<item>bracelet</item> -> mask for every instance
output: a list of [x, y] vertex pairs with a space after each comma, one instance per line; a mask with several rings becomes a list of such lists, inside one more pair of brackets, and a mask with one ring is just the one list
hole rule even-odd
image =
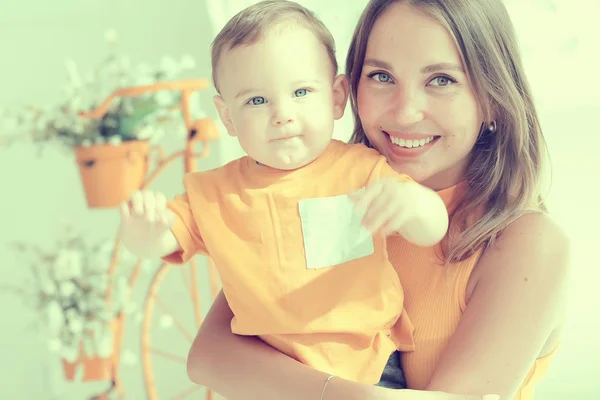
[[324, 385], [321, 393], [320, 400], [322, 400], [324, 399], [324, 395], [327, 387], [329, 383], [335, 376], [332, 375], [328, 377]]

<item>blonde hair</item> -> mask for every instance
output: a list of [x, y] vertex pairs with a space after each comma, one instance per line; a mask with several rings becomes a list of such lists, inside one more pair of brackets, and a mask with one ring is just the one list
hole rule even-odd
[[239, 46], [254, 44], [273, 28], [282, 22], [292, 21], [300, 24], [314, 33], [325, 48], [331, 61], [334, 73], [337, 74], [338, 66], [335, 54], [335, 42], [330, 32], [324, 24], [316, 17], [314, 13], [294, 1], [277, 0], [268, 0], [259, 2], [244, 9], [231, 18], [215, 38], [211, 46], [212, 70], [212, 79], [215, 87], [218, 92], [218, 65], [223, 52], [231, 50]]
[[477, 142], [471, 152], [471, 160], [464, 178], [466, 184], [450, 217], [449, 233], [442, 243], [443, 258], [448, 264], [466, 259], [481, 248], [487, 248], [506, 226], [532, 208], [546, 211], [541, 196], [544, 158], [548, 155], [545, 142], [522, 63], [513, 26], [507, 11], [500, 0], [371, 0], [365, 9], [354, 32], [346, 62], [346, 71], [351, 87], [351, 106], [355, 121], [355, 128], [350, 142], [370, 144], [359, 119], [357, 103], [357, 89], [362, 71], [369, 35], [374, 24], [390, 4], [404, 1], [432, 16], [447, 29], [455, 41], [471, 84], [482, 109], [485, 122], [495, 120], [497, 127], [493, 133], [487, 129], [488, 124], [484, 122]]

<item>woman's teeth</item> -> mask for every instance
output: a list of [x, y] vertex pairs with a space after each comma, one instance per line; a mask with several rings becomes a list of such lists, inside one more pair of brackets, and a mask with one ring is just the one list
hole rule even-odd
[[407, 140], [394, 137], [390, 135], [390, 140], [391, 138], [392, 143], [401, 147], [410, 148], [422, 147], [429, 143], [435, 139], [435, 136], [432, 136], [425, 139], [417, 140]]

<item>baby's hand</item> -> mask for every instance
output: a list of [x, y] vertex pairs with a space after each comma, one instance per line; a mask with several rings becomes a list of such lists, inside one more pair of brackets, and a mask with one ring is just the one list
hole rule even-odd
[[351, 196], [359, 210], [366, 210], [362, 223], [371, 233], [378, 232], [386, 236], [397, 233], [401, 235], [408, 241], [418, 246], [433, 246], [443, 239], [448, 227], [448, 214], [447, 209], [443, 201], [437, 193], [413, 181], [402, 181], [391, 178], [383, 178], [367, 186], [364, 192], [355, 194]]
[[123, 243], [131, 252], [140, 256], [147, 255], [153, 246], [157, 244], [173, 224], [175, 220], [175, 216], [167, 207], [167, 201], [163, 193], [147, 191], [141, 192], [138, 191], [133, 194], [130, 200], [122, 203], [120, 209], [121, 222], [120, 227], [121, 239]]
[[367, 209], [362, 221], [363, 226], [372, 233], [379, 232], [386, 236], [401, 231], [407, 221], [411, 220], [416, 214], [418, 205], [415, 200], [421, 197], [416, 195], [415, 190], [420, 189], [419, 185], [411, 181], [407, 182], [402, 182], [396, 179], [390, 178], [382, 178], [367, 186], [366, 190], [351, 195], [351, 199], [355, 202], [355, 207], [359, 210]]

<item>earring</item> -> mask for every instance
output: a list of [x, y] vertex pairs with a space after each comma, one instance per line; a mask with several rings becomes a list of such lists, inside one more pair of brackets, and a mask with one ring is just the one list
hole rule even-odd
[[492, 120], [488, 128], [488, 130], [490, 133], [494, 133], [496, 131], [497, 127], [497, 125], [495, 120]]

